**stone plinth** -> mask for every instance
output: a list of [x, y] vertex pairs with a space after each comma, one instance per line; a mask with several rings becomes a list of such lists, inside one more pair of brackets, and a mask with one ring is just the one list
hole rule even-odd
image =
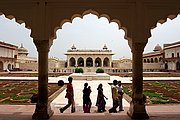
[[73, 77], [73, 80], [110, 80], [110, 75], [109, 75], [105, 73], [95, 73], [90, 72], [86, 73], [73, 73], [69, 76]]

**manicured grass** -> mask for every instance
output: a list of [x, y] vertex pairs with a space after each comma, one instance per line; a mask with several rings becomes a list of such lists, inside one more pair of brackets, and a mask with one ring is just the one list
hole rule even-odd
[[11, 98], [14, 100], [29, 100], [30, 99], [32, 95], [31, 94], [26, 94], [28, 95], [15, 96]]
[[180, 81], [179, 81], [177, 82], [176, 83], [176, 84], [180, 84]]

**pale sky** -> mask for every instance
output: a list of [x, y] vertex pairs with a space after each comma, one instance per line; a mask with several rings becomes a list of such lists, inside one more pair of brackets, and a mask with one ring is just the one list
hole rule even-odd
[[[55, 57], [61, 59], [66, 59], [66, 56], [63, 54], [69, 49], [70, 49], [73, 44], [75, 45], [77, 49], [102, 49], [105, 43], [109, 49], [111, 49], [115, 54], [112, 59], [118, 59], [124, 57], [131, 58], [131, 52], [127, 42], [124, 38], [124, 31], [121, 29], [119, 29], [117, 24], [113, 22], [111, 23], [104, 17], [98, 19], [98, 17], [89, 13], [82, 18], [75, 18], [72, 23], [65, 23], [62, 28], [57, 31], [57, 39], [55, 39], [49, 53], [49, 57]], [[29, 56], [33, 57], [37, 57], [37, 53], [36, 48], [30, 35], [30, 30], [25, 28], [25, 24], [21, 24], [16, 23], [14, 19], [10, 20], [5, 18], [3, 14], [0, 18], [0, 40], [9, 43], [19, 46], [23, 43], [23, 45], [29, 52]], [[153, 36], [149, 40], [145, 48], [144, 53], [150, 52], [154, 50], [155, 45], [160, 44], [161, 46], [165, 43], [170, 43], [180, 41], [180, 15], [178, 17], [172, 20], [168, 19], [166, 23], [162, 24], [158, 23], [155, 29], [151, 30]]]

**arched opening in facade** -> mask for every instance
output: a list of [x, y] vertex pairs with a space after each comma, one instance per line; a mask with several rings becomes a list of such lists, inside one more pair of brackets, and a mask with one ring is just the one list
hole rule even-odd
[[[127, 37], [126, 31], [126, 27], [122, 27], [119, 20], [117, 19], [111, 19], [108, 15], [104, 14], [99, 15], [99, 13], [95, 11], [90, 9], [85, 11], [81, 14], [77, 13], [78, 14], [73, 14], [73, 15], [70, 20], [69, 18], [62, 20], [59, 27], [58, 25], [55, 29], [57, 35], [57, 39], [64, 39], [62, 40], [55, 40], [56, 44], [53, 43], [52, 48], [58, 47], [58, 50], [56, 50], [59, 56], [59, 51], [67, 51], [64, 53], [68, 53], [67, 49], [76, 51], [80, 53], [78, 50], [89, 50], [91, 47], [90, 51], [93, 50], [101, 50], [105, 44], [107, 45], [108, 49], [113, 51], [113, 56], [115, 52], [115, 56], [116, 55], [115, 50], [119, 52], [116, 53], [119, 54], [123, 54], [118, 51], [123, 51], [123, 50], [117, 50], [122, 47], [124, 49], [124, 45], [125, 46], [129, 49], [129, 53], [131, 54], [129, 45], [127, 40], [125, 39], [131, 39]], [[74, 57], [76, 62], [75, 61], [75, 65], [80, 67], [84, 67], [84, 69], [89, 69], [85, 67], [89, 67], [103, 67], [103, 59], [108, 56], [109, 60], [105, 62], [105, 66], [106, 66], [110, 67], [112, 62], [112, 58], [109, 57], [110, 54], [104, 53], [102, 54], [98, 53], [99, 55], [89, 55], [89, 56], [84, 53], [81, 53], [81, 55]], [[111, 32], [105, 33], [102, 32], [105, 31], [112, 31], [113, 35], [113, 37], [118, 35], [118, 37], [122, 36], [122, 39], [116, 39], [118, 40], [112, 39], [115, 41], [111, 42], [112, 36], [108, 35], [112, 33]], [[88, 27], [88, 29], [84, 29], [84, 27], [81, 28], [81, 22], [84, 26], [85, 23], [85, 27]], [[68, 36], [68, 40], [65, 36], [64, 38], [63, 32], [64, 34], [67, 29], [67, 31], [65, 35]], [[87, 60], [88, 57], [92, 58], [92, 60]], [[59, 50], [62, 48], [66, 48], [66, 50]], [[70, 63], [68, 63], [67, 70], [70, 65]], [[92, 26], [99, 26], [99, 28], [94, 27]], [[63, 45], [63, 47], [59, 47], [59, 45]], [[83, 46], [79, 44], [80, 43], [84, 44]], [[116, 47], [117, 49], [111, 50]], [[120, 41], [117, 44], [116, 41]], [[74, 46], [72, 50], [71, 46]], [[50, 53], [51, 55], [51, 51], [54, 49], [51, 49]], [[65, 57], [69, 59], [71, 57]], [[78, 58], [82, 57], [82, 59], [78, 59]], [[131, 58], [130, 54], [129, 57], [127, 58]], [[97, 56], [99, 57], [98, 60], [97, 58], [96, 60]], [[107, 56], [102, 56], [105, 54]], [[87, 39], [82, 39], [82, 38], [86, 38]], [[95, 68], [93, 70], [94, 73], [95, 69]], [[90, 31], [86, 30], [90, 29]], [[71, 45], [70, 47], [69, 45], [70, 43]], [[83, 66], [83, 62], [84, 60], [84, 64]], [[84, 70], [85, 72], [88, 70]], [[96, 38], [101, 37], [98, 39]], [[87, 43], [88, 40], [88, 45]], [[125, 56], [128, 54], [124, 55]]]
[[3, 70], [3, 63], [4, 62], [0, 61], [0, 70]]
[[[61, 22], [60, 27], [57, 27], [57, 33], [56, 31], [57, 36], [57, 40], [55, 40], [51, 48], [50, 55], [52, 57], [51, 52], [58, 48], [58, 50], [56, 50], [58, 55], [60, 54], [59, 51], [64, 51], [62, 54], [67, 51], [68, 48], [71, 48], [72, 45], [75, 45], [77, 49], [75, 50], [79, 49], [84, 50], [84, 49], [89, 50], [89, 49], [94, 50], [101, 50], [103, 45], [105, 44], [107, 45], [109, 50], [112, 50], [114, 54], [113, 57], [115, 56], [115, 60], [124, 56], [129, 56], [126, 58], [131, 58], [131, 52], [130, 48], [126, 39], [128, 39], [126, 32], [126, 28], [121, 26], [120, 21], [116, 19], [111, 20], [109, 16], [105, 14], [100, 15], [98, 12], [91, 10], [87, 10], [80, 14], [75, 14], [70, 18], [72, 19], [65, 19]], [[85, 62], [87, 57], [92, 57], [90, 56], [81, 56], [84, 60], [84, 67], [86, 67], [86, 63]], [[98, 56], [95, 56], [91, 58], [93, 58], [94, 66], [95, 68], [95, 58]], [[113, 42], [111, 41], [112, 37], [108, 34], [113, 34]], [[124, 53], [118, 51], [126, 51], [127, 53], [122, 52]], [[126, 48], [127, 48], [127, 50], [119, 50]], [[100, 57], [102, 61], [104, 57]], [[58, 46], [63, 45], [63, 48]], [[103, 66], [103, 61], [100, 65]], [[121, 38], [119, 40], [119, 37], [123, 37]], [[117, 58], [115, 55], [119, 56]], [[82, 26], [86, 26], [84, 27], [80, 27]], [[86, 27], [89, 29], [84, 28]], [[61, 39], [63, 40], [58, 40]], [[88, 45], [87, 43], [88, 40]], [[117, 55], [122, 55], [120, 56]]]
[[[7, 64], [5, 64], [4, 69], [16, 70], [20, 70], [25, 71], [29, 69], [30, 70], [36, 71], [38, 69], [37, 56], [37, 49], [35, 45], [31, 36], [31, 28], [26, 24], [28, 23], [20, 19], [16, 18], [16, 16], [10, 15], [9, 14], [7, 15], [2, 13], [1, 15], [0, 13], [0, 27], [1, 27], [0, 31], [1, 35], [1, 39], [4, 43], [5, 47], [3, 48], [4, 54], [2, 55], [4, 58], [7, 57], [9, 59], [7, 63], [9, 63]], [[24, 65], [24, 63], [27, 63], [27, 65]], [[32, 60], [34, 64], [32, 64]], [[11, 64], [11, 68], [9, 64]], [[36, 60], [36, 64], [35, 62]]]
[[84, 59], [81, 57], [77, 59], [79, 60], [77, 61], [78, 63], [78, 67], [84, 67]]
[[144, 59], [144, 63], [146, 63], [146, 59]]
[[67, 60], [65, 63], [65, 69], [67, 66]]
[[151, 63], [154, 63], [154, 61], [152, 57], [151, 59]]
[[165, 62], [165, 70], [168, 70], [168, 64], [169, 63]]
[[89, 58], [86, 59], [86, 67], [92, 67], [93, 65], [93, 59], [89, 57]]
[[[180, 47], [179, 46], [179, 40], [180, 36], [177, 31], [180, 29], [179, 25], [180, 21], [180, 15], [178, 14], [171, 14], [167, 16], [163, 16], [166, 18], [164, 19], [160, 19], [156, 24], [155, 22], [155, 26], [151, 27], [154, 29], [151, 29], [151, 36], [148, 40], [148, 42], [144, 50], [145, 51], [149, 51], [146, 55], [146, 57], [149, 52], [149, 57], [153, 56], [153, 57], [158, 59], [158, 61], [157, 63], [155, 58], [154, 61], [154, 63], [160, 67], [154, 68], [158, 70], [158, 71], [162, 71], [162, 65], [163, 67], [163, 71], [165, 68], [165, 71], [169, 70], [170, 71], [174, 71], [176, 68], [176, 61], [178, 61], [178, 55]], [[154, 46], [154, 50], [153, 48]]]
[[180, 63], [179, 60], [176, 64], [176, 70], [180, 70]]
[[162, 62], [162, 57], [160, 57], [159, 60], [159, 62]]
[[102, 66], [101, 62], [102, 63], [101, 59], [99, 57], [95, 59], [95, 67], [101, 67]]
[[7, 68], [10, 70], [12, 70], [11, 64], [8, 64]]
[[151, 60], [147, 59], [147, 63], [150, 63], [150, 61]]
[[158, 61], [158, 59], [156, 57], [154, 61], [155, 61], [156, 64]]
[[103, 66], [105, 67], [109, 67], [110, 63], [109, 62], [109, 58], [105, 58], [103, 62]]
[[75, 67], [75, 62], [76, 64], [75, 58], [71, 57], [73, 58], [70, 58], [69, 62], [70, 66], [71, 67]]

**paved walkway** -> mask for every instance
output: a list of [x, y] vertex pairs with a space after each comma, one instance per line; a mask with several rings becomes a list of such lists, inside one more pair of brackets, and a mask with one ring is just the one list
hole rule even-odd
[[[82, 91], [84, 87], [84, 83], [87, 82], [91, 87], [92, 92], [90, 98], [91, 96], [92, 106], [93, 107], [95, 107], [97, 96], [97, 88], [100, 83], [102, 83], [103, 87], [103, 89], [104, 95], [109, 99], [107, 100], [106, 101], [106, 105], [107, 107], [111, 107], [112, 106], [111, 87], [108, 83], [110, 82], [106, 80], [97, 81], [99, 80], [95, 81], [84, 81], [74, 80], [73, 83], [74, 90], [74, 94], [75, 102], [76, 106], [80, 106], [84, 105], [82, 104], [83, 102], [83, 98], [82, 100], [83, 95]], [[63, 106], [67, 104], [67, 99], [64, 97], [66, 93], [65, 89], [54, 101], [52, 101], [51, 105], [53, 109], [62, 107]], [[129, 103], [124, 99], [123, 98], [123, 103], [124, 107], [129, 107]]]
[[[50, 119], [51, 120], [131, 120], [129, 116], [127, 115], [128, 107], [125, 107], [124, 109], [125, 111], [117, 113], [110, 113], [106, 112], [102, 113], [96, 113], [94, 112], [90, 113], [86, 113], [78, 112], [78, 111], [74, 113], [59, 113], [59, 109], [55, 109], [54, 114]], [[35, 105], [0, 105], [0, 120], [32, 120], [32, 114], [33, 114], [35, 109]], [[179, 120], [180, 116], [180, 104], [176, 105], [160, 105], [146, 106], [147, 111], [150, 118], [149, 120]], [[77, 107], [77, 110], [82, 108]]]

